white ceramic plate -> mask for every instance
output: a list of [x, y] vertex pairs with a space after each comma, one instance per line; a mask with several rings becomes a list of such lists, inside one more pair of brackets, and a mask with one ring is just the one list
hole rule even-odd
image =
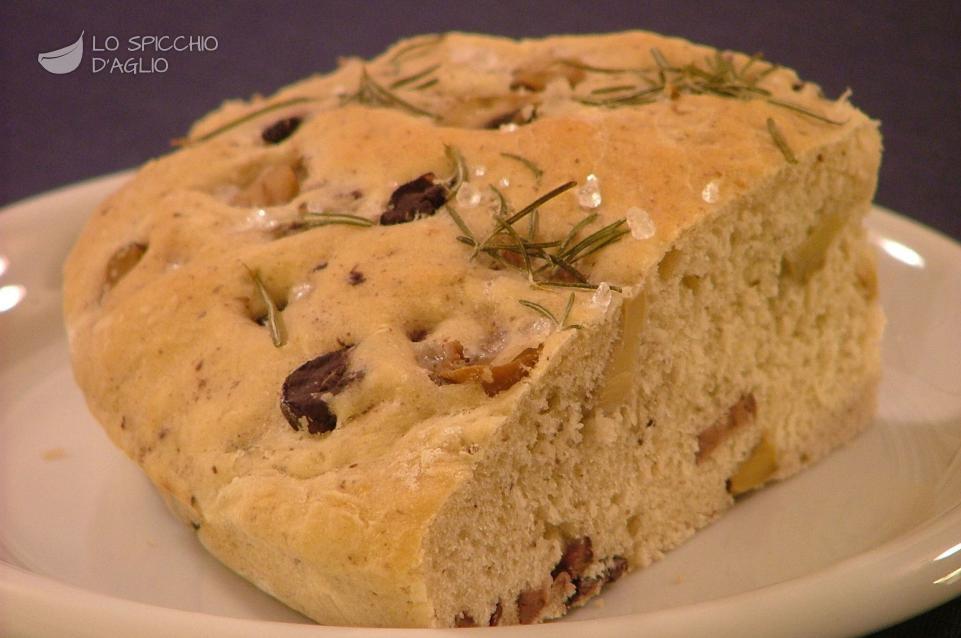
[[[725, 517], [651, 568], [624, 578], [597, 601], [562, 621], [545, 626], [497, 628], [497, 636], [752, 636], [839, 636], [865, 632], [920, 612], [961, 592], [961, 246], [890, 212], [875, 210], [868, 221], [878, 250], [883, 301], [890, 318], [884, 344], [884, 378], [877, 422], [867, 434], [802, 475], [744, 499]], [[89, 212], [127, 177], [116, 174], [25, 201], [0, 212], [0, 311], [26, 292], [18, 304], [0, 313], [0, 634], [7, 636], [274, 636], [370, 636], [395, 638], [435, 633], [429, 631], [320, 628], [261, 593], [204, 553], [189, 529], [172, 519], [140, 470], [111, 445], [87, 411], [71, 375], [60, 315], [60, 264]]]

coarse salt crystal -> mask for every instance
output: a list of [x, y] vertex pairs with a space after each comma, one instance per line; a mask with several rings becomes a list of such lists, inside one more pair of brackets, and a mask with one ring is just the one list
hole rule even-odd
[[308, 282], [302, 282], [296, 284], [291, 287], [289, 295], [290, 297], [290, 301], [296, 301], [305, 298], [313, 290], [313, 286]]
[[515, 132], [518, 128], [518, 124], [512, 122], [511, 123], [507, 123], [500, 125], [499, 130], [500, 132], [511, 133]]
[[531, 326], [531, 333], [537, 337], [544, 337], [550, 334], [553, 330], [554, 326], [552, 322], [546, 318], [541, 317], [534, 321]]
[[469, 182], [463, 182], [460, 186], [455, 197], [457, 204], [463, 207], [474, 207], [481, 203], [482, 198], [482, 194], [474, 185]]
[[577, 190], [577, 200], [579, 205], [584, 208], [591, 209], [599, 207], [602, 202], [602, 197], [600, 191], [600, 185], [597, 176], [593, 174], [589, 174], [586, 178], [586, 183]]
[[632, 236], [635, 240], [643, 240], [654, 236], [656, 230], [654, 222], [647, 211], [638, 207], [630, 207], [627, 211], [626, 216], [626, 220]]
[[719, 184], [715, 179], [706, 184], [702, 192], [702, 199], [707, 203], [712, 204], [717, 202], [719, 197]]
[[501, 178], [498, 183], [501, 187], [506, 188], [510, 186], [510, 179], [506, 176]]
[[479, 165], [474, 168], [474, 175], [477, 177], [483, 177], [486, 173], [486, 167], [483, 165]]
[[609, 306], [612, 300], [612, 292], [609, 284], [605, 282], [601, 282], [593, 294], [591, 300], [591, 305], [605, 311]]
[[246, 227], [250, 228], [254, 228], [262, 230], [269, 230], [273, 228], [277, 225], [277, 221], [271, 218], [268, 212], [262, 208], [255, 208], [246, 216]]

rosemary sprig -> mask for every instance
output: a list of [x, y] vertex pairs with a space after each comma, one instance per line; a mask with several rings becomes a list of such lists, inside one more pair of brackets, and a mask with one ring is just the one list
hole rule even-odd
[[561, 245], [561, 252], [564, 252], [582, 229], [598, 218], [597, 213], [590, 213], [590, 214], [573, 226], [572, 227], [563, 241]]
[[243, 264], [255, 285], [261, 299], [266, 306], [267, 314], [266, 319], [268, 327], [270, 331], [272, 342], [275, 347], [281, 347], [287, 342], [287, 336], [285, 326], [283, 322], [282, 317], [273, 300], [270, 296], [258, 272], [250, 268], [247, 264]]
[[505, 152], [501, 152], [500, 155], [506, 158], [511, 159], [520, 163], [528, 169], [534, 175], [536, 186], [539, 186], [544, 173], [544, 171], [536, 164], [527, 158], [516, 154]]
[[[567, 182], [539, 197], [516, 213], [512, 213], [504, 195], [494, 186], [490, 187], [499, 201], [495, 227], [483, 241], [478, 242], [465, 225], [460, 228], [465, 233], [456, 239], [473, 248], [471, 260], [481, 253], [488, 255], [507, 267], [526, 272], [530, 283], [536, 286], [554, 284], [552, 273], [564, 273], [566, 281], [560, 283], [573, 283], [577, 289], [592, 289], [596, 288], [574, 264], [578, 261], [619, 240], [628, 233], [625, 219], [620, 219], [596, 231], [578, 242], [574, 243], [581, 230], [598, 218], [596, 213], [589, 214], [572, 227], [563, 240], [534, 241], [536, 231], [529, 226], [526, 238], [521, 236], [514, 225], [525, 217], [530, 217], [531, 224], [536, 224], [537, 209], [546, 202], [576, 185], [576, 182]], [[523, 261], [523, 268], [518, 267], [516, 259], [504, 259], [508, 255], [516, 255]]]
[[206, 141], [225, 132], [248, 122], [264, 114], [277, 110], [298, 104], [316, 101], [316, 98], [302, 97], [296, 97], [269, 105], [255, 110], [225, 124], [205, 134], [195, 138], [181, 138], [173, 140], [172, 144], [175, 146], [186, 146]]
[[617, 241], [625, 234], [630, 231], [620, 228], [626, 223], [626, 219], [620, 219], [596, 231], [576, 244], [562, 251], [559, 257], [571, 263], [572, 263]]
[[441, 65], [437, 63], [411, 75], [396, 80], [389, 85], [390, 89], [395, 90], [417, 82], [425, 78], [438, 69]]
[[315, 227], [338, 224], [369, 227], [374, 225], [374, 221], [364, 217], [343, 213], [338, 213], [326, 211], [320, 212], [306, 211], [304, 214], [304, 221], [308, 226]]
[[[575, 98], [584, 105], [612, 108], [650, 103], [665, 95], [673, 98], [681, 94], [704, 95], [713, 95], [726, 98], [747, 100], [762, 98], [771, 104], [831, 125], [844, 125], [844, 121], [837, 121], [801, 105], [772, 96], [771, 92], [758, 86], [761, 81], [780, 67], [772, 63], [762, 70], [755, 70], [757, 64], [763, 60], [762, 54], [756, 54], [750, 58], [738, 69], [728, 57], [718, 51], [700, 65], [693, 62], [680, 67], [671, 65], [659, 49], [653, 48], [650, 53], [657, 71], [657, 81], [649, 82], [650, 86], [624, 95], [626, 85], [615, 85], [593, 89], [588, 97]], [[584, 70], [600, 73], [630, 72], [630, 69], [609, 69], [593, 68], [581, 65]]]
[[479, 252], [486, 251], [489, 243], [495, 236], [502, 232], [507, 232], [506, 227], [511, 226], [518, 221], [536, 210], [540, 206], [576, 185], [576, 181], [568, 181], [536, 199], [519, 211], [509, 217], [505, 217], [508, 211], [506, 200], [498, 189], [492, 185], [491, 188], [499, 198], [500, 204], [500, 210], [497, 216], [497, 223], [494, 229], [485, 240], [476, 245], [472, 258], [476, 256]]
[[784, 138], [773, 119], [769, 117], [767, 120], [767, 128], [775, 144], [780, 150], [789, 164], [797, 164], [798, 160]]
[[[550, 283], [551, 275], [537, 277], [542, 273], [563, 271], [567, 280], [581, 284], [577, 288], [592, 289], [597, 287], [588, 282], [587, 277], [574, 266], [575, 262], [620, 239], [628, 230], [621, 228], [627, 221], [622, 219], [606, 226], [573, 245], [580, 231], [598, 217], [596, 213], [590, 214], [573, 226], [564, 239], [536, 241], [540, 207], [576, 185], [576, 181], [568, 181], [539, 196], [515, 213], [503, 193], [495, 185], [488, 185], [498, 202], [494, 227], [481, 242], [452, 204], [453, 196], [469, 178], [469, 170], [463, 156], [455, 146], [445, 145], [445, 155], [452, 166], [451, 175], [446, 181], [449, 194], [444, 206], [461, 233], [455, 240], [472, 248], [471, 261], [482, 253], [504, 267], [525, 272], [531, 285], [536, 286]], [[535, 177], [540, 177], [542, 172], [538, 166], [521, 156], [502, 152], [505, 157], [528, 165]], [[526, 217], [528, 221], [526, 236], [522, 236], [515, 225]], [[340, 214], [337, 219], [352, 217]]]
[[406, 111], [414, 115], [426, 117], [436, 120], [440, 119], [438, 115], [414, 105], [399, 97], [375, 81], [364, 68], [362, 72], [358, 89], [355, 93], [342, 98], [342, 104], [353, 102], [369, 106], [395, 108]]

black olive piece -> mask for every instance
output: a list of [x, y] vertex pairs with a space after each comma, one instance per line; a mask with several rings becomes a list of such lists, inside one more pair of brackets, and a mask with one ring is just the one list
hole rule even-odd
[[381, 214], [380, 225], [390, 225], [410, 222], [420, 217], [433, 215], [447, 200], [449, 192], [445, 185], [441, 183], [435, 183], [435, 177], [433, 173], [427, 173], [398, 187], [391, 195], [386, 210]]
[[302, 118], [298, 117], [292, 117], [279, 120], [264, 130], [261, 135], [262, 139], [269, 144], [276, 144], [281, 142], [286, 139], [295, 132], [302, 122]]
[[282, 387], [281, 410], [293, 429], [300, 430], [306, 424], [307, 429], [312, 435], [332, 431], [337, 426], [337, 417], [330, 409], [323, 397], [328, 394], [335, 395], [342, 391], [352, 382], [360, 378], [360, 373], [348, 374], [349, 354], [353, 346], [348, 345], [315, 358], [303, 364], [288, 375]]

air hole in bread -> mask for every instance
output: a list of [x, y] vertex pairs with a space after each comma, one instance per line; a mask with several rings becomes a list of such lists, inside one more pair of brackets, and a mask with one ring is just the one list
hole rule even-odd
[[114, 287], [117, 283], [138, 265], [148, 249], [148, 244], [139, 242], [130, 242], [114, 251], [107, 263], [105, 269], [103, 291], [107, 291]]
[[551, 82], [561, 79], [566, 80], [572, 89], [587, 77], [583, 68], [583, 64], [575, 60], [559, 60], [554, 59], [534, 62], [513, 70], [510, 90], [526, 90], [532, 92], [543, 92]]
[[848, 220], [846, 216], [834, 213], [824, 214], [821, 221], [812, 230], [805, 241], [782, 259], [781, 275], [802, 285], [808, 281], [810, 277], [824, 266], [828, 250], [834, 241], [842, 231]]
[[300, 192], [300, 187], [304, 177], [304, 170], [300, 160], [266, 164], [248, 180], [241, 184], [238, 191], [230, 198], [230, 205], [241, 207], [257, 207], [261, 208], [284, 205], [294, 199]]
[[407, 330], [406, 334], [409, 340], [414, 343], [418, 343], [424, 341], [430, 332], [426, 328], [420, 327], [415, 327]]
[[[260, 274], [263, 284], [263, 288], [274, 307], [279, 312], [284, 310], [288, 304], [288, 300], [289, 292], [286, 287], [279, 287], [262, 273]], [[268, 309], [258, 289], [248, 297], [247, 304], [248, 315], [251, 320], [263, 326], [267, 324], [268, 320]]]
[[682, 277], [681, 282], [684, 287], [690, 290], [696, 294], [699, 290], [701, 285], [701, 277], [696, 275], [686, 275]]
[[530, 94], [510, 94], [504, 95], [460, 98], [446, 109], [443, 115], [444, 125], [462, 128], [477, 128], [496, 129], [503, 125], [510, 124], [527, 124], [533, 119], [537, 98]]
[[682, 252], [678, 249], [672, 249], [664, 255], [658, 265], [658, 273], [662, 281], [667, 281], [673, 278], [677, 273], [683, 257]]

